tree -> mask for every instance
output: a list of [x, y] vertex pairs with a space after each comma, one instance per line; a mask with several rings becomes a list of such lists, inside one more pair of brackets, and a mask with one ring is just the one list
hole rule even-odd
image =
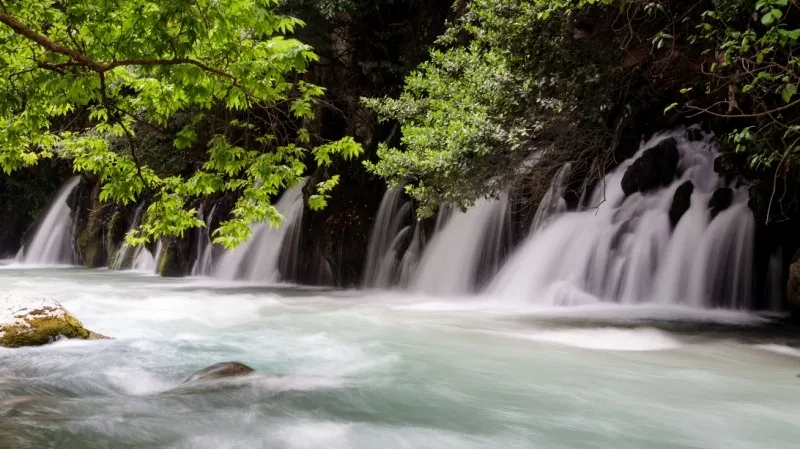
[[405, 184], [407, 192], [421, 203], [420, 214], [429, 216], [441, 202], [468, 207], [477, 199], [533, 181], [532, 199], [541, 195], [558, 166], [572, 160], [574, 177], [595, 181], [611, 166], [632, 152], [619, 150], [647, 133], [662, 130], [678, 123], [706, 121], [718, 132], [720, 150], [745, 156], [733, 171], [771, 180], [770, 205], [780, 180], [790, 180], [800, 165], [800, 100], [797, 96], [800, 73], [798, 50], [800, 7], [794, 0], [469, 0], [462, 18], [451, 25], [426, 62], [407, 78], [403, 93], [393, 98], [365, 99], [365, 103], [384, 119], [400, 122], [403, 134], [401, 145], [379, 149], [379, 161], [366, 167], [396, 186]]
[[[303, 21], [275, 13], [276, 0], [0, 0], [0, 166], [6, 173], [46, 158], [70, 158], [75, 170], [97, 174], [103, 184], [99, 199], [127, 204], [147, 193], [152, 199], [142, 226], [127, 236], [130, 244], [141, 244], [163, 236], [179, 236], [192, 227], [204, 226], [187, 201], [221, 192], [236, 192], [239, 196], [230, 218], [214, 231], [215, 242], [231, 247], [250, 237], [250, 222], [268, 220], [277, 227], [281, 218], [270, 199], [302, 180], [309, 157], [318, 165], [329, 165], [334, 157], [355, 158], [362, 148], [351, 138], [311, 145], [315, 138], [303, 127], [325, 90], [303, 81], [303, 72], [317, 58], [310, 47], [289, 36]], [[158, 173], [140, 161], [142, 133], [154, 133], [172, 140], [172, 151], [180, 153], [197, 146], [206, 147], [206, 159], [189, 175]], [[310, 208], [322, 208], [338, 177], [320, 181], [308, 200]], [[174, 134], [169, 128], [178, 122], [181, 127]]]
[[[369, 170], [385, 178], [394, 186], [405, 185], [408, 193], [419, 202], [418, 213], [422, 216], [432, 215], [440, 203], [451, 203], [465, 209], [481, 197], [494, 196], [531, 178], [538, 183], [531, 197], [543, 196], [549, 176], [566, 162], [589, 163], [606, 149], [613, 132], [604, 120], [614, 101], [616, 72], [610, 70], [621, 58], [616, 46], [603, 36], [614, 36], [601, 19], [592, 39], [574, 35], [575, 25], [563, 8], [551, 9], [550, 1], [474, 0], [467, 3], [465, 12], [438, 41], [428, 61], [407, 77], [403, 93], [395, 98], [364, 99], [365, 103], [385, 120], [396, 120], [402, 125], [402, 143], [394, 149], [384, 145], [378, 150], [379, 162], [367, 165]], [[531, 169], [539, 175], [531, 177]]]

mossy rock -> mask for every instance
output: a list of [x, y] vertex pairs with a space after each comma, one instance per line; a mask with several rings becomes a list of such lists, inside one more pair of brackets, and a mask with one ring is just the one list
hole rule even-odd
[[30, 346], [38, 346], [47, 344], [61, 338], [80, 339], [102, 339], [107, 337], [88, 331], [80, 321], [68, 312], [56, 301], [50, 298], [21, 295], [5, 295], [0, 298], [0, 347], [8, 347], [12, 348]]

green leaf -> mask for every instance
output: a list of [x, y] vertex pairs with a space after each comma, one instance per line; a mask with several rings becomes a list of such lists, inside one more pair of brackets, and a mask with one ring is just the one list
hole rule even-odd
[[797, 86], [793, 84], [788, 84], [782, 89], [781, 94], [783, 101], [788, 104], [796, 93], [797, 91]]

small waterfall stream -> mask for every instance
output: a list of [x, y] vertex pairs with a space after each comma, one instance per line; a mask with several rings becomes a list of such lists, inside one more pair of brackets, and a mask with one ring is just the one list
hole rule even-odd
[[411, 202], [404, 199], [402, 187], [391, 190], [387, 190], [381, 202], [370, 237], [367, 252], [363, 285], [369, 287], [388, 288], [398, 284], [401, 279], [407, 279], [407, 274], [403, 271], [412, 269], [414, 264], [409, 260], [403, 261], [409, 239], [409, 234], [414, 232]]
[[475, 292], [480, 266], [491, 268], [498, 264], [502, 256], [501, 238], [505, 233], [504, 228], [508, 223], [508, 201], [505, 196], [499, 199], [482, 199], [466, 212], [456, 211], [451, 214], [443, 228], [434, 235], [430, 243], [425, 249], [417, 269], [412, 278], [410, 288], [415, 291], [443, 295], [458, 295]]
[[225, 253], [215, 265], [214, 276], [218, 278], [230, 280], [239, 279], [251, 281], [272, 282], [279, 281], [281, 277], [279, 266], [284, 240], [291, 229], [294, 222], [301, 220], [304, 206], [302, 189], [305, 183], [301, 182], [284, 192], [275, 206], [284, 217], [284, 221], [278, 229], [273, 228], [267, 223], [252, 224], [252, 235], [250, 239], [235, 249]]
[[[638, 303], [648, 302], [706, 308], [711, 307], [747, 308], [751, 301], [753, 245], [755, 222], [747, 205], [748, 197], [746, 189], [727, 185], [712, 167], [716, 153], [711, 135], [701, 140], [690, 140], [681, 130], [656, 136], [642, 145], [636, 155], [609, 174], [593, 193], [587, 211], [563, 213], [530, 236], [493, 281], [487, 292], [503, 298], [554, 305], [568, 305], [599, 302]], [[679, 156], [678, 175], [669, 185], [643, 194], [638, 192], [626, 196], [621, 184], [626, 171], [645, 151], [667, 140], [674, 138]], [[679, 187], [691, 182], [689, 207], [672, 228], [670, 213]], [[730, 206], [720, 211], [714, 211], [714, 202], [726, 198]]]
[[29, 244], [23, 247], [17, 255], [19, 261], [26, 264], [74, 264], [76, 257], [74, 245], [74, 225], [70, 207], [67, 203], [68, 197], [77, 186], [80, 180], [80, 176], [74, 176], [65, 183], [59, 190], [54, 199], [48, 207], [46, 214], [36, 229], [35, 233]]
[[479, 274], [494, 273], [503, 257], [507, 246], [505, 240], [508, 235], [509, 213], [508, 199], [505, 195], [499, 199], [482, 199], [466, 212], [456, 211], [449, 205], [442, 205], [437, 215], [437, 220], [432, 239], [427, 243], [422, 223], [414, 220], [411, 202], [403, 198], [401, 188], [385, 192], [370, 237], [365, 267], [364, 286], [383, 288], [400, 287], [431, 294], [457, 295], [475, 292], [480, 278]]
[[[128, 269], [138, 271], [155, 273], [157, 266], [157, 260], [150, 251], [144, 246], [132, 247], [123, 242], [114, 259], [109, 268], [113, 270], [121, 270]], [[138, 226], [141, 222], [145, 203], [141, 203], [135, 211], [131, 227], [128, 231]]]
[[191, 276], [208, 276], [213, 274], [213, 254], [214, 246], [211, 237], [211, 228], [216, 210], [216, 203], [211, 209], [207, 217], [203, 217], [203, 211], [202, 206], [198, 211], [198, 218], [202, 220], [206, 223], [206, 227], [198, 230], [198, 237], [195, 250], [196, 258], [191, 271]]

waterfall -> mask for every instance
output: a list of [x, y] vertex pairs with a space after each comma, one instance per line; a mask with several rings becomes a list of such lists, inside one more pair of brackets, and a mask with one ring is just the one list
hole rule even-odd
[[458, 211], [452, 212], [440, 230], [435, 233], [430, 243], [425, 249], [416, 271], [412, 277], [410, 285], [412, 290], [434, 294], [454, 295], [465, 294], [475, 290], [478, 278], [478, 272], [481, 266], [490, 268], [497, 265], [502, 257], [502, 247], [497, 239], [507, 234], [505, 229], [508, 225], [509, 207], [507, 197], [503, 196], [499, 199], [481, 199], [471, 208], [465, 212]]
[[[157, 268], [157, 260], [150, 251], [144, 246], [131, 247], [127, 243], [123, 242], [109, 268], [113, 270], [121, 270], [128, 269], [137, 271], [154, 273]], [[133, 229], [140, 225], [142, 219], [145, 203], [141, 203], [136, 209], [132, 223], [128, 231]]]
[[214, 247], [211, 238], [211, 228], [216, 208], [215, 204], [210, 211], [207, 217], [203, 218], [203, 207], [199, 208], [198, 213], [198, 218], [205, 221], [206, 227], [198, 230], [198, 237], [195, 251], [196, 257], [192, 267], [191, 276], [207, 276], [213, 274], [213, 261], [212, 259]]
[[236, 249], [226, 252], [215, 266], [214, 276], [223, 279], [241, 279], [253, 281], [279, 281], [281, 277], [279, 266], [284, 241], [294, 222], [302, 220], [303, 207], [303, 195], [302, 190], [305, 183], [301, 182], [285, 192], [275, 206], [284, 217], [284, 221], [278, 229], [273, 228], [266, 222], [251, 224], [252, 236], [248, 241], [239, 245]]
[[409, 241], [409, 235], [412, 231], [410, 224], [412, 220], [411, 202], [404, 200], [402, 187], [391, 190], [387, 190], [382, 200], [370, 235], [367, 252], [363, 282], [364, 286], [386, 288], [396, 285], [403, 276], [400, 271], [409, 264], [408, 260], [405, 264], [401, 263], [404, 256], [405, 246]]
[[20, 262], [28, 264], [74, 264], [76, 257], [74, 245], [74, 227], [73, 220], [70, 216], [71, 210], [66, 201], [80, 181], [80, 176], [75, 176], [66, 182], [64, 186], [60, 188], [55, 198], [49, 206], [45, 215], [41, 222], [37, 227], [33, 238], [28, 245], [23, 247], [16, 257]]
[[[754, 219], [747, 205], [748, 195], [745, 189], [728, 185], [712, 168], [716, 153], [710, 134], [697, 141], [699, 130], [691, 129], [657, 135], [642, 145], [635, 155], [606, 176], [596, 187], [585, 211], [563, 213], [529, 236], [487, 288], [488, 292], [503, 298], [554, 305], [590, 303], [601, 301], [624, 303], [655, 303], [701, 307], [722, 307], [745, 308], [751, 306]], [[625, 194], [622, 185], [626, 172], [649, 149], [668, 144], [673, 138], [678, 157], [676, 175], [665, 187]], [[688, 199], [688, 207], [676, 213], [678, 201], [681, 196]]]
[[548, 223], [550, 219], [567, 209], [567, 204], [564, 196], [571, 171], [572, 163], [565, 163], [558, 171], [553, 179], [549, 188], [542, 198], [535, 214], [532, 224], [530, 228], [530, 232], [534, 232], [541, 228]]

